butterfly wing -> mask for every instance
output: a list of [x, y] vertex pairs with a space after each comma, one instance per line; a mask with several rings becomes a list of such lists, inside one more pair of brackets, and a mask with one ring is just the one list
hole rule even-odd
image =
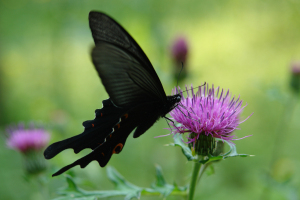
[[[85, 130], [82, 134], [60, 142], [55, 143], [47, 148], [44, 154], [47, 159], [51, 158], [66, 148], [73, 148], [75, 153], [77, 153], [81, 150], [87, 147], [91, 148], [94, 150], [87, 155], [79, 159], [73, 163], [64, 167], [54, 174], [53, 176], [59, 175], [78, 164], [82, 168], [86, 167], [91, 161], [96, 160], [102, 168], [107, 164], [113, 154], [117, 154], [121, 152], [130, 133], [137, 127], [134, 135], [139, 136], [150, 128], [157, 119], [157, 114], [150, 112], [154, 108], [150, 106], [156, 106], [151, 103], [145, 103], [128, 110], [123, 110], [120, 112], [120, 109], [111, 104], [110, 108], [106, 104], [102, 109], [97, 110], [96, 119], [84, 122]], [[108, 125], [105, 123], [111, 123], [112, 119], [117, 119], [118, 114], [114, 115], [111, 113], [108, 114], [103, 112], [109, 108], [112, 112], [115, 108], [118, 111], [116, 113], [123, 113], [116, 124], [112, 125]], [[144, 116], [145, 112], [150, 113], [150, 115]], [[114, 127], [109, 129], [103, 127]]]
[[64, 140], [51, 144], [44, 152], [44, 156], [47, 160], [52, 158], [62, 151], [66, 149], [72, 148], [76, 154], [82, 150], [86, 148], [94, 149], [101, 144], [105, 142], [106, 137], [113, 132], [113, 127], [119, 122], [122, 115], [125, 111], [122, 109], [115, 107], [112, 103], [110, 99], [108, 99], [103, 101], [103, 108], [95, 110], [95, 119], [83, 122], [83, 126], [85, 127], [84, 132], [80, 134]]
[[[89, 23], [96, 46], [92, 53], [93, 62], [104, 85], [113, 102], [118, 106], [127, 105], [130, 100], [133, 104], [132, 98], [122, 100], [122, 97], [129, 96], [128, 91], [121, 92], [111, 92], [114, 88], [119, 90], [119, 87], [107, 81], [107, 80], [116, 81], [121, 78], [131, 82], [133, 78], [136, 84], [126, 84], [128, 88], [138, 86], [140, 88], [139, 91], [133, 89], [129, 91], [136, 94], [143, 91], [147, 92], [149, 97], [155, 98], [165, 103], [166, 101], [166, 95], [162, 85], [152, 65], [146, 55], [132, 37], [127, 32], [124, 28], [111, 18], [103, 13], [91, 11], [89, 15]], [[141, 93], [137, 99], [141, 102], [145, 99], [145, 94]], [[132, 72], [132, 77], [128, 77], [127, 72]], [[119, 83], [123, 83], [120, 80]]]
[[[93, 38], [97, 47], [99, 43], [105, 42], [113, 44], [127, 50], [141, 61], [144, 68], [148, 70], [152, 75], [155, 80], [162, 86], [160, 81], [151, 63], [148, 58], [140, 47], [136, 42], [130, 35], [121, 25], [111, 18], [105, 14], [100, 12], [92, 11], [89, 14], [89, 23]], [[163, 94], [165, 92], [162, 90]]]
[[120, 107], [133, 106], [145, 102], [161, 101], [163, 103], [166, 99], [166, 95], [160, 91], [162, 88], [153, 78], [151, 74], [147, 71], [135, 57], [127, 51], [114, 45], [107, 43], [101, 43], [93, 49], [92, 54], [93, 63], [110, 98], [114, 104]]
[[[105, 134], [105, 136], [99, 140], [104, 142], [103, 143], [96, 145], [92, 152], [85, 156], [79, 159], [73, 163], [64, 167], [54, 174], [53, 173], [53, 177], [59, 175], [73, 167], [79, 164], [81, 168], [87, 167], [86, 166], [95, 159], [101, 167], [104, 167], [108, 162], [113, 154], [117, 154], [120, 153], [124, 146], [128, 136], [136, 126], [134, 119], [134, 117], [129, 118], [127, 113], [126, 113], [114, 127], [111, 132], [105, 132], [100, 128], [91, 128], [92, 132], [91, 133], [99, 134], [101, 130], [101, 132]], [[97, 140], [93, 141], [90, 134], [88, 139], [88, 141], [93, 143], [96, 142], [97, 144]], [[121, 122], [127, 120], [127, 117], [129, 122], [125, 123]], [[98, 138], [95, 134], [93, 138]]]

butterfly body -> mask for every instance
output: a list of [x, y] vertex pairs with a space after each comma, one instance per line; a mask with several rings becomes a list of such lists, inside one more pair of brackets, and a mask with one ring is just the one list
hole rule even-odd
[[135, 130], [133, 136], [135, 139], [144, 133], [161, 117], [163, 117], [173, 109], [181, 99], [181, 95], [166, 96], [161, 83], [155, 71], [147, 57], [131, 36], [116, 22], [105, 14], [97, 12], [90, 12], [89, 19], [91, 31], [96, 45], [92, 51], [92, 60], [98, 74], [110, 98], [103, 101], [103, 108], [95, 110], [95, 119], [83, 122], [84, 132], [78, 135], [52, 144], [45, 150], [44, 155], [46, 159], [51, 159], [65, 149], [72, 148], [75, 154], [86, 148], [92, 149], [92, 152], [58, 171], [53, 176], [58, 175], [79, 164], [84, 169], [91, 161], [96, 160], [102, 168], [107, 164], [113, 154], [117, 154], [121, 152], [130, 133]]

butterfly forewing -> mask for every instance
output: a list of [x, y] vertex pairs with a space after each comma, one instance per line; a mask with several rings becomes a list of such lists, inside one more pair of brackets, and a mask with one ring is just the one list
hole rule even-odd
[[164, 102], [166, 96], [160, 93], [160, 86], [156, 84], [149, 72], [142, 67], [138, 60], [134, 57], [127, 51], [116, 46], [108, 43], [99, 43], [99, 45], [94, 48], [92, 52], [92, 57], [94, 65], [108, 94], [109, 94], [110, 98], [114, 104], [120, 107], [125, 106], [134, 106], [141, 103], [145, 102], [160, 101]]
[[[153, 68], [149, 60], [145, 54], [139, 46], [135, 41], [127, 32], [124, 28], [111, 18], [105, 14], [103, 13], [93, 11], [89, 13], [89, 22], [92, 33], [96, 46], [101, 42], [105, 42], [113, 44], [120, 47], [121, 48], [126, 49], [141, 60], [143, 65], [151, 71], [152, 71]], [[153, 72], [155, 73], [154, 69]]]
[[92, 33], [96, 46], [100, 45], [104, 42], [109, 43], [120, 49], [130, 51], [131, 57], [135, 57], [135, 59], [140, 63], [140, 67], [148, 71], [151, 76], [152, 81], [154, 82], [158, 90], [160, 95], [164, 102], [166, 101], [166, 95], [162, 85], [151, 63], [148, 58], [140, 47], [130, 35], [123, 27], [110, 17], [103, 13], [93, 11], [89, 13], [89, 22]]

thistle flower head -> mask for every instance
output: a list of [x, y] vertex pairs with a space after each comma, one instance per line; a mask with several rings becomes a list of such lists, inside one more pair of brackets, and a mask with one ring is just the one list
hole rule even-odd
[[[187, 96], [185, 99], [182, 94], [182, 99], [178, 106], [169, 113], [179, 125], [172, 124], [172, 134], [181, 133], [188, 133], [188, 143], [192, 144], [193, 147], [201, 145], [203, 146], [203, 140], [207, 141], [205, 145], [208, 146], [211, 144], [211, 146], [215, 145], [214, 138], [219, 138], [228, 141], [234, 140], [234, 135], [231, 134], [234, 130], [238, 129], [238, 125], [248, 119], [250, 116], [242, 122], [239, 119], [241, 113], [245, 106], [242, 106], [243, 101], [238, 97], [231, 98], [230, 92], [213, 86], [210, 88], [207, 83], [204, 87], [199, 87], [199, 90], [195, 93], [193, 88], [189, 89], [187, 88]], [[182, 93], [182, 90], [176, 88], [173, 93]], [[202, 140], [200, 145], [199, 140]]]
[[41, 150], [47, 145], [50, 137], [49, 133], [42, 128], [38, 128], [31, 124], [27, 130], [21, 122], [16, 126], [9, 126], [6, 131], [8, 137], [6, 142], [8, 147], [18, 151], [22, 153], [24, 161], [24, 168], [27, 174], [32, 175], [40, 174], [41, 172], [45, 171], [47, 167], [47, 163], [46, 163]]
[[11, 148], [19, 151], [23, 153], [25, 153], [31, 150], [33, 150], [37, 151], [42, 149], [48, 144], [49, 138], [49, 133], [42, 128], [35, 128], [32, 124], [30, 128], [26, 129], [25, 128], [23, 124], [18, 124], [18, 126], [11, 126], [7, 129], [8, 137], [7, 142], [7, 146]]

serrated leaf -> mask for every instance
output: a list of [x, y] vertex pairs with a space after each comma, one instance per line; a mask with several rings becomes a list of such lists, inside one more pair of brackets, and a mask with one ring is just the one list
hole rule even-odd
[[174, 187], [173, 192], [177, 192], [178, 191], [182, 192], [183, 191], [187, 191], [188, 186], [180, 186], [182, 187], [178, 186], [174, 181], [173, 185]]
[[158, 165], [155, 166], [156, 170], [156, 185], [159, 186], [164, 186], [166, 183], [164, 178], [163, 175], [161, 167]]
[[57, 198], [54, 200], [67, 200], [71, 199], [82, 200], [95, 200], [100, 198], [104, 198], [118, 196], [125, 196], [125, 200], [130, 200], [134, 198], [140, 199], [141, 193], [147, 194], [151, 193], [151, 195], [162, 195], [165, 197], [169, 195], [174, 191], [177, 195], [181, 195], [186, 194], [187, 187], [179, 187], [175, 184], [173, 185], [166, 183], [160, 166], [156, 165], [156, 180], [154, 184], [153, 183], [151, 188], [142, 188], [135, 185], [125, 180], [123, 176], [117, 172], [113, 167], [107, 167], [107, 174], [109, 178], [114, 184], [116, 188], [115, 190], [97, 191], [87, 191], [78, 187], [71, 176], [66, 175], [66, 180], [68, 184], [66, 188], [59, 191], [58, 193], [63, 196]]
[[74, 179], [70, 176], [68, 175], [67, 174], [66, 179], [68, 186], [68, 190], [71, 191], [78, 191], [78, 190], [77, 186], [73, 180]]
[[238, 154], [236, 148], [235, 144], [232, 143], [227, 141], [223, 141], [225, 142], [230, 146], [230, 150], [225, 154], [223, 155], [223, 159], [225, 159], [231, 157], [246, 157], [251, 156], [253, 155], [245, 154]]
[[154, 182], [151, 186], [152, 190], [153, 188], [152, 192], [158, 192], [164, 196], [165, 197], [167, 196], [173, 191], [174, 187], [173, 185], [169, 184], [167, 184], [163, 176], [162, 170], [160, 166], [158, 165], [156, 165], [156, 179], [155, 184]]
[[110, 180], [114, 180], [115, 182], [114, 183], [118, 185], [120, 190], [97, 191], [86, 191], [78, 187], [74, 181], [71, 177], [67, 175], [66, 178], [68, 185], [68, 187], [60, 191], [59, 190], [59, 194], [63, 195], [66, 197], [62, 197], [56, 198], [56, 200], [60, 200], [71, 199], [75, 198], [79, 200], [90, 200], [99, 198], [103, 198], [117, 196], [125, 196], [125, 200], [129, 200], [133, 198], [139, 198], [142, 188], [140, 188], [126, 181], [116, 170], [112, 169], [109, 172]]
[[189, 147], [187, 147], [185, 143], [184, 143], [182, 139], [182, 135], [180, 134], [176, 134], [174, 137], [174, 143], [171, 143], [170, 146], [179, 146], [181, 148], [182, 152], [188, 160], [189, 161], [190, 161], [197, 159], [193, 156], [192, 152]]
[[[200, 163], [205, 164], [209, 163], [210, 162], [217, 161], [231, 157], [246, 157], [251, 156], [253, 155], [243, 154], [238, 154], [236, 148], [235, 144], [232, 143], [225, 140], [222, 142], [224, 142], [228, 144], [230, 148], [228, 152], [227, 152], [222, 155], [217, 156], [209, 155], [206, 159], [199, 161]], [[222, 140], [220, 139], [215, 139], [218, 140]]]
[[125, 178], [120, 174], [112, 167], [108, 166], [110, 167], [107, 167], [107, 174], [109, 179], [113, 182], [116, 187], [116, 189], [121, 190], [141, 190], [143, 189], [125, 180]]

